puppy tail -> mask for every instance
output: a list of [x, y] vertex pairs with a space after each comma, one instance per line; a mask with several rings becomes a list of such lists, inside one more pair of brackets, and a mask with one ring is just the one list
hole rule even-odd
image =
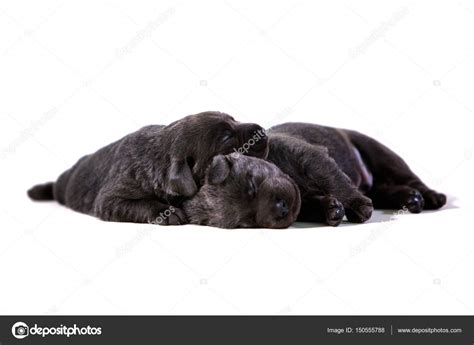
[[27, 191], [28, 196], [33, 200], [42, 201], [50, 200], [54, 200], [53, 191], [53, 182], [48, 183], [36, 185], [31, 188]]

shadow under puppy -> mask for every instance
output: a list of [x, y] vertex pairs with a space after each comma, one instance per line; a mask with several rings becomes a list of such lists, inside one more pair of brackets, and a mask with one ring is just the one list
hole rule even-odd
[[290, 177], [273, 164], [265, 160], [234, 153], [227, 155], [219, 155], [214, 158], [207, 171], [204, 184], [196, 195], [183, 203], [183, 208], [190, 223], [225, 228], [287, 228], [296, 220], [301, 204], [300, 193], [297, 185]]
[[[152, 221], [174, 204], [197, 193], [206, 170], [215, 155], [231, 153], [235, 147], [239, 147], [251, 139], [256, 133], [264, 130], [256, 124], [236, 122], [230, 115], [218, 112], [205, 112], [187, 116], [167, 126], [157, 125], [147, 126], [89, 155], [83, 157], [71, 168], [60, 175], [57, 181], [35, 186], [28, 191], [28, 195], [35, 200], [54, 200], [77, 211], [95, 216], [107, 221], [118, 221], [143, 223]], [[246, 153], [258, 157], [266, 157], [268, 152], [267, 137], [261, 135], [257, 143]], [[175, 208], [175, 212], [165, 220], [164, 225], [186, 223], [186, 217], [182, 210]]]
[[446, 196], [429, 188], [410, 169], [401, 157], [379, 142], [359, 132], [322, 126], [306, 123], [286, 123], [273, 127], [268, 131], [270, 151], [267, 158], [294, 179], [300, 189], [302, 200], [302, 205], [298, 221], [323, 222], [333, 226], [339, 225], [346, 214], [349, 222], [361, 223], [370, 219], [374, 207], [380, 209], [401, 209], [405, 207], [412, 213], [418, 213], [425, 209], [432, 210], [438, 209], [445, 205], [447, 200]]

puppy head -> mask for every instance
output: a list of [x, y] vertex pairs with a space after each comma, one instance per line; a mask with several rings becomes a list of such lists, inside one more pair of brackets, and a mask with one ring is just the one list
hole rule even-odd
[[197, 190], [197, 183], [202, 183], [206, 169], [214, 156], [236, 152], [265, 159], [268, 153], [268, 139], [263, 128], [256, 124], [248, 123], [242, 123], [235, 121], [233, 117], [225, 113], [209, 111], [185, 117], [169, 125], [165, 129], [171, 139], [169, 147], [171, 160], [170, 173], [170, 194], [186, 196], [192, 196]]
[[226, 228], [243, 228], [247, 227], [264, 228], [286, 228], [294, 222], [299, 212], [301, 203], [299, 189], [292, 179], [271, 163], [257, 158], [245, 156], [238, 154], [230, 154], [225, 156], [219, 155], [215, 157], [206, 172], [205, 183], [195, 196], [184, 203], [183, 208], [191, 223]]

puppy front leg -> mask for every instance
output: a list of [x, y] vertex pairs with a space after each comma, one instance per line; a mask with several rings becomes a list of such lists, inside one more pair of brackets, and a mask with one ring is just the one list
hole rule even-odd
[[[312, 202], [308, 205], [322, 205], [324, 212], [330, 212], [326, 215], [326, 222], [328, 216], [331, 223], [338, 220], [337, 215], [334, 220], [330, 220], [334, 215], [329, 214], [338, 208], [338, 202], [343, 204], [347, 218], [349, 222], [358, 223], [363, 223], [370, 219], [373, 211], [373, 205], [371, 199], [363, 195], [352, 182], [348, 176], [341, 170], [333, 158], [328, 155], [327, 151], [313, 145], [306, 147], [307, 152], [302, 158], [298, 165], [304, 167], [304, 180], [300, 182], [304, 184], [306, 190], [306, 194]], [[318, 195], [322, 195], [326, 197], [318, 200]]]
[[313, 196], [311, 199], [303, 201], [298, 219], [299, 221], [308, 222], [320, 222], [325, 223], [331, 226], [338, 226], [342, 221], [345, 215], [344, 205], [336, 198], [332, 196]]
[[[370, 219], [373, 209], [372, 201], [361, 193], [346, 174], [340, 169], [335, 160], [330, 157], [326, 149], [320, 146], [310, 144], [304, 140], [283, 135], [271, 134], [269, 160], [273, 162], [282, 170], [295, 180], [299, 187], [302, 194], [302, 201], [303, 217], [313, 217], [314, 221], [327, 221], [326, 209], [337, 209], [337, 201], [343, 204], [347, 218], [350, 222], [361, 223]], [[336, 201], [330, 198], [335, 197]]]
[[136, 185], [131, 188], [130, 184], [120, 184], [118, 185], [114, 183], [110, 186], [103, 188], [96, 199], [94, 209], [94, 215], [99, 218], [106, 221], [145, 223], [152, 223], [162, 225], [179, 225], [187, 223], [187, 218], [182, 210], [173, 206], [165, 204], [152, 197], [141, 194]]
[[[323, 199], [313, 198], [313, 202], [319, 202], [322, 206], [326, 213], [326, 220], [331, 220], [327, 223], [332, 226], [331, 222], [338, 221], [337, 211], [338, 207], [341, 202], [344, 207], [346, 216], [349, 222], [356, 223], [361, 223], [365, 222], [371, 218], [374, 209], [372, 200], [362, 194], [352, 183], [348, 176], [339, 168], [334, 160], [328, 156], [320, 156], [318, 160], [313, 163], [313, 167], [309, 171], [309, 178], [314, 189], [322, 191], [325, 196]], [[335, 215], [330, 213], [336, 212]]]

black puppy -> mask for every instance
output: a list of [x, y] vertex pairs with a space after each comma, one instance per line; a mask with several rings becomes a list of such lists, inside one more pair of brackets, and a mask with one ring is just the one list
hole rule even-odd
[[[261, 132], [262, 128], [255, 124], [238, 123], [231, 116], [218, 112], [206, 112], [188, 116], [167, 126], [154, 125], [145, 127], [95, 152], [82, 158], [71, 168], [62, 174], [56, 182], [36, 186], [29, 190], [28, 195], [35, 200], [55, 200], [77, 211], [96, 216], [106, 221], [151, 222], [162, 212], [167, 211], [171, 205], [185, 197], [192, 197], [197, 191], [204, 177], [206, 169], [215, 155], [229, 153], [250, 140], [256, 132]], [[264, 135], [246, 153], [259, 157], [266, 157], [268, 152], [267, 139]], [[178, 207], [175, 211], [163, 224], [180, 224], [186, 222], [185, 215]]]
[[225, 156], [219, 155], [214, 158], [206, 174], [205, 183], [194, 197], [184, 202], [183, 209], [188, 217], [190, 223], [225, 228], [287, 228], [295, 221], [300, 209], [301, 200], [298, 187], [292, 179], [273, 164], [265, 160], [233, 153]]
[[272, 128], [268, 132], [270, 149], [268, 159], [273, 162], [284, 172], [293, 178], [300, 188], [302, 203], [301, 211], [298, 219], [304, 221], [325, 222], [333, 226], [339, 225], [345, 214], [350, 222], [365, 222], [370, 218], [374, 207], [382, 209], [399, 209], [406, 207], [411, 213], [418, 213], [425, 209], [433, 210], [441, 208], [447, 201], [446, 196], [428, 188], [410, 169], [402, 158], [376, 140], [355, 131], [327, 127], [305, 123], [285, 123]]

